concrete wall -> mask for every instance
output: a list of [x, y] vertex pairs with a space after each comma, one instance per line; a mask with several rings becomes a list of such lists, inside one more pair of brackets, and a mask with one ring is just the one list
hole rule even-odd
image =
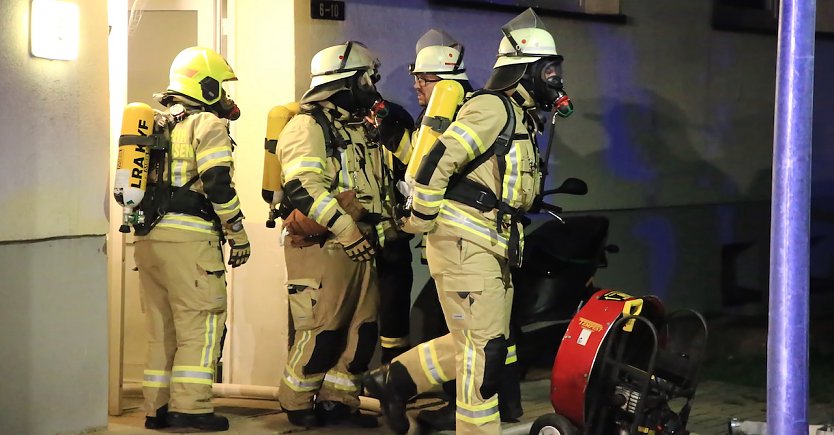
[[235, 183], [246, 219], [246, 229], [251, 241], [253, 254], [247, 264], [231, 271], [230, 288], [229, 332], [224, 357], [224, 382], [275, 386], [279, 384], [287, 350], [287, 312], [283, 252], [279, 244], [280, 229], [267, 229], [264, 224], [268, 215], [268, 207], [261, 197], [264, 144], [267, 116], [271, 107], [294, 101], [295, 82], [294, 4], [290, 1], [254, 0], [230, 1], [227, 33], [229, 37], [228, 59], [240, 80], [230, 87], [230, 93], [239, 104], [242, 112], [241, 118], [233, 123], [233, 136], [238, 145], [235, 151]]
[[0, 203], [5, 215], [0, 235], [0, 325], [2, 329], [0, 369], [4, 374], [0, 408], [0, 433], [37, 435], [80, 431], [107, 425], [107, 284], [104, 236], [107, 227], [103, 210], [107, 188], [108, 146], [107, 4], [105, 0], [79, 1], [81, 34], [78, 60], [52, 61], [29, 56], [29, 0], [7, 0], [0, 3], [0, 66], [0, 93], [5, 108], [0, 116]]

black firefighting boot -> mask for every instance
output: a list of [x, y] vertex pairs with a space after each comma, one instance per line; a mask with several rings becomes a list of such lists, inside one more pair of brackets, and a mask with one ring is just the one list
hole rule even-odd
[[180, 428], [191, 428], [206, 432], [214, 432], [225, 431], [229, 429], [229, 422], [227, 418], [213, 413], [193, 414], [174, 412], [168, 412], [167, 422], [173, 427]]
[[518, 422], [523, 413], [521, 401], [520, 382], [520, 375], [517, 361], [504, 366], [501, 377], [498, 392], [498, 401], [500, 417], [502, 422]]
[[327, 426], [344, 424], [364, 428], [373, 428], [378, 427], [378, 421], [375, 415], [363, 414], [358, 409], [354, 410], [342, 403], [333, 401], [324, 401], [316, 403], [315, 412], [319, 422], [323, 425]]
[[322, 425], [313, 409], [304, 409], [300, 410], [284, 410], [290, 423], [296, 426], [307, 428], [317, 427]]
[[170, 426], [167, 421], [168, 409], [168, 405], [166, 404], [159, 408], [156, 412], [156, 416], [146, 416], [145, 423], [144, 425], [146, 429], [162, 429], [167, 428]]
[[454, 431], [456, 427], [456, 386], [455, 379], [444, 383], [442, 387], [449, 399], [447, 403], [442, 407], [435, 410], [428, 410], [420, 411], [417, 416], [417, 421], [423, 426], [435, 431]]
[[389, 365], [384, 365], [365, 374], [363, 382], [370, 395], [379, 399], [381, 409], [386, 418], [388, 426], [396, 434], [404, 435], [408, 432], [410, 424], [406, 414], [406, 405], [409, 399], [416, 395], [416, 386], [403, 365], [397, 361]]

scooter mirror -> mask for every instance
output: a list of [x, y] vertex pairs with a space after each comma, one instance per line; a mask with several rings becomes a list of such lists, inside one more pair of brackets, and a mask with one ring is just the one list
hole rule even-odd
[[543, 195], [548, 195], [558, 193], [568, 194], [575, 195], [585, 195], [588, 191], [587, 184], [583, 181], [577, 178], [568, 178], [557, 188], [545, 191]]

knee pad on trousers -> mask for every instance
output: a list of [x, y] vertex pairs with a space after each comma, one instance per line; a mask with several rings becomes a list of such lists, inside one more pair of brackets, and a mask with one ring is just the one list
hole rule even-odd
[[368, 370], [368, 366], [375, 350], [378, 334], [378, 327], [376, 322], [369, 322], [361, 325], [358, 329], [358, 336], [357, 343], [353, 359], [347, 368], [350, 373], [355, 374], [363, 373]]
[[307, 375], [327, 372], [336, 362], [344, 346], [344, 336], [342, 332], [338, 331], [323, 331], [316, 336], [314, 348], [308, 362], [303, 368], [303, 373]]
[[506, 357], [506, 342], [503, 336], [488, 341], [484, 349], [485, 358], [482, 384], [480, 388], [481, 396], [485, 399], [489, 398], [498, 392], [498, 388], [500, 384], [501, 374], [504, 368]]

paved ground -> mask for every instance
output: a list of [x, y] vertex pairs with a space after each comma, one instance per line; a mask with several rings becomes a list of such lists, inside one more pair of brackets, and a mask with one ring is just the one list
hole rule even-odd
[[[701, 435], [727, 434], [727, 420], [732, 417], [754, 420], [764, 420], [766, 412], [765, 391], [760, 388], [745, 387], [714, 381], [707, 381], [700, 384], [688, 427], [692, 431]], [[288, 423], [277, 402], [269, 401], [221, 398], [216, 400], [218, 412], [229, 417], [231, 422], [230, 435], [305, 434], [355, 434], [359, 432], [366, 434], [389, 434], [384, 426], [377, 429], [342, 428], [338, 427], [306, 430], [294, 427]], [[521, 423], [505, 424], [504, 429], [505, 434], [526, 434], [531, 422], [540, 415], [552, 411], [547, 398], [549, 384], [547, 380], [525, 382], [522, 387], [525, 415]], [[111, 417], [108, 430], [100, 433], [125, 435], [159, 433], [142, 429], [144, 418], [139, 408], [140, 400], [136, 398], [127, 398], [128, 408], [123, 416]], [[834, 403], [810, 403], [809, 408], [809, 420], [813, 425], [834, 421]], [[436, 406], [439, 402], [428, 398], [413, 405], [413, 409]]]

